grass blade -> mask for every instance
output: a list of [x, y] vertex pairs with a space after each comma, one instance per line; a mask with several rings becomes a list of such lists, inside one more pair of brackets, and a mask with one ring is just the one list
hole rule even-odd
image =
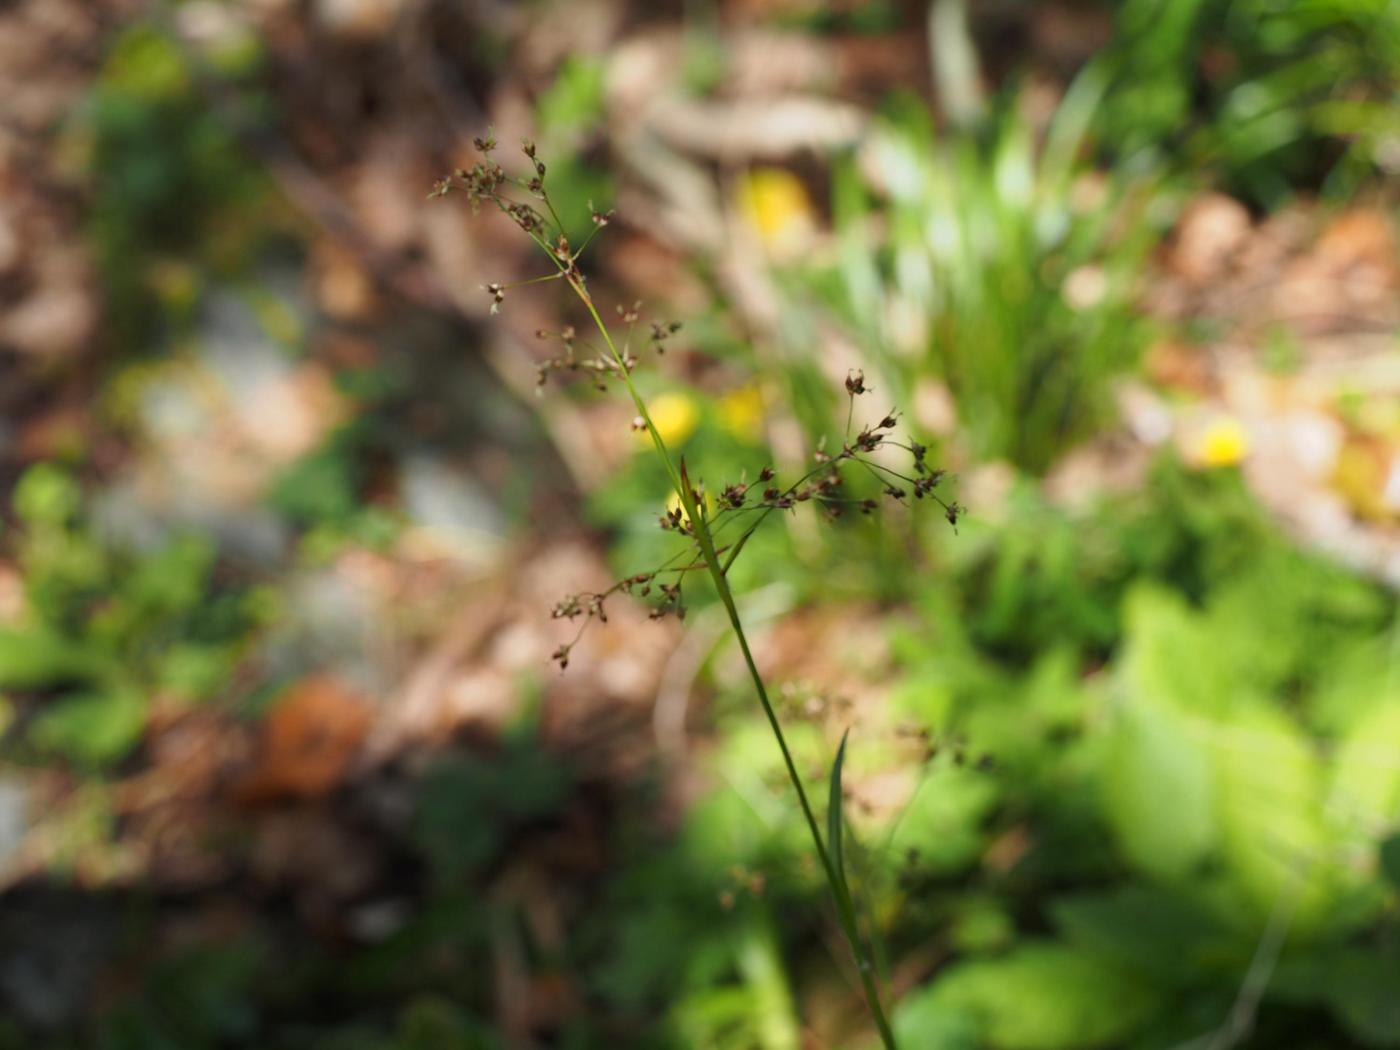
[[843, 735], [832, 769], [829, 788], [828, 823], [828, 843], [832, 864], [843, 891], [848, 892], [844, 861], [843, 838], [843, 806], [842, 771], [849, 729]]

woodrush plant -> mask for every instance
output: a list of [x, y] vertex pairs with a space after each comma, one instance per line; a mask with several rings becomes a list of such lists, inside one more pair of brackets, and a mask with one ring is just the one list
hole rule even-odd
[[[896, 441], [897, 413], [893, 411], [851, 436], [855, 400], [869, 393], [862, 372], [852, 371], [844, 381], [848, 405], [845, 437], [838, 452], [816, 451], [814, 467], [793, 482], [782, 484], [772, 466], [763, 467], [752, 484], [745, 474], [723, 485], [712, 501], [702, 481], [691, 481], [685, 461], [670, 452], [632, 378], [640, 360], [631, 347], [641, 316], [641, 303], [617, 306], [620, 341], [602, 315], [578, 261], [615, 213], [592, 209], [592, 230], [576, 248], [572, 245], [546, 188], [547, 167], [531, 141], [523, 142], [522, 151], [532, 170], [526, 177], [511, 176], [492, 158], [497, 144], [490, 135], [473, 143], [482, 158], [470, 169], [458, 169], [435, 184], [430, 198], [464, 191], [473, 207], [494, 206], [511, 219], [553, 263], [553, 272], [516, 282], [486, 284], [494, 315], [512, 288], [558, 280], [567, 284], [589, 315], [602, 347], [570, 328], [536, 335], [559, 344], [560, 352], [539, 367], [540, 386], [555, 371], [585, 376], [603, 391], [614, 381], [622, 383], [636, 410], [633, 429], [647, 434], [666, 472], [677, 503], [660, 515], [659, 527], [689, 541], [670, 560], [654, 570], [628, 576], [603, 591], [571, 594], [555, 606], [553, 618], [579, 621], [578, 633], [551, 655], [563, 670], [572, 650], [592, 621], [607, 622], [606, 602], [619, 593], [652, 599], [652, 617], [684, 616], [683, 585], [687, 574], [701, 572], [709, 577], [723, 607], [797, 798], [857, 969], [864, 996], [884, 1047], [896, 1046], [877, 985], [871, 948], [862, 934], [846, 872], [843, 843], [842, 773], [847, 735], [843, 735], [830, 775], [826, 835], [822, 834], [767, 687], [758, 668], [727, 575], [751, 537], [775, 511], [789, 511], [810, 502], [830, 519], [852, 510], [872, 514], [881, 505], [873, 498], [846, 495], [843, 470], [855, 466], [873, 476], [884, 499], [928, 498], [940, 505], [948, 522], [955, 527], [963, 509], [935, 492], [946, 472], [927, 466], [927, 448], [914, 440]], [[681, 325], [673, 322], [648, 322], [647, 348], [660, 356]], [[912, 461], [908, 473], [893, 468], [874, 455], [887, 447], [901, 449]]]

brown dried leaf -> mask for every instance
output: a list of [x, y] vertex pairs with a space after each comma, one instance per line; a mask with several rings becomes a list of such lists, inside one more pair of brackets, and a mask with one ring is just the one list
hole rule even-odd
[[307, 799], [321, 797], [338, 787], [351, 767], [372, 724], [371, 706], [362, 695], [332, 676], [319, 674], [304, 678], [289, 689], [264, 721], [262, 742], [256, 768], [235, 794], [242, 803], [253, 805], [290, 797]]

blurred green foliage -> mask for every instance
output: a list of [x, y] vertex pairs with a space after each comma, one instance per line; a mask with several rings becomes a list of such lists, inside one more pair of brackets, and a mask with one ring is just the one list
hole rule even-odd
[[592, 204], [601, 206], [613, 197], [611, 175], [589, 155], [603, 119], [604, 62], [598, 57], [574, 55], [564, 61], [550, 87], [536, 100], [535, 117], [541, 155], [550, 158], [548, 176], [552, 196], [562, 210], [561, 219], [581, 239], [591, 227]]
[[1096, 430], [1108, 415], [1109, 381], [1134, 363], [1148, 333], [1135, 305], [1145, 258], [1172, 216], [1171, 200], [1160, 183], [1092, 173], [1081, 156], [1085, 137], [1104, 100], [1105, 80], [1091, 68], [1071, 87], [1041, 143], [1015, 95], [981, 132], [935, 132], [923, 107], [909, 99], [890, 106], [859, 158], [837, 169], [833, 213], [840, 250], [833, 269], [807, 278], [822, 300], [838, 302], [849, 332], [872, 357], [898, 402], [908, 404], [921, 376], [935, 375], [948, 385], [957, 403], [963, 435], [979, 458], [1004, 458], [1031, 472], [1043, 472], [1067, 448]]
[[209, 537], [180, 535], [146, 551], [130, 550], [105, 538], [88, 513], [78, 479], [60, 465], [42, 462], [30, 468], [15, 487], [11, 506], [16, 522], [12, 539], [26, 591], [22, 622], [0, 632], [0, 688], [25, 696], [24, 713], [6, 744], [11, 756], [58, 756], [85, 770], [96, 770], [125, 758], [141, 739], [152, 701], [158, 695], [174, 703], [196, 702], [220, 694], [261, 616], [257, 591], [214, 586], [215, 548]]
[[[1191, 472], [1164, 457], [1139, 490], [1072, 513], [1048, 502], [1033, 479], [1111, 418], [1108, 393], [1150, 334], [1135, 307], [1151, 253], [1187, 190], [1215, 184], [1265, 210], [1317, 189], [1340, 201], [1393, 164], [1400, 119], [1400, 7], [1386, 0], [1123, 0], [1113, 42], [1078, 75], [1045, 128], [1013, 85], [978, 126], [937, 130], [921, 102], [888, 99], [864, 147], [833, 170], [834, 258], [805, 260], [778, 275], [797, 312], [829, 311], [861, 346], [880, 396], [905, 405], [933, 378], [951, 391], [972, 460], [1007, 459], [1023, 472], [1002, 508], [976, 508], [954, 539], [935, 516], [850, 517], [817, 534], [775, 519], [732, 570], [736, 590], [778, 609], [850, 602], [880, 608], [890, 648], [888, 711], [931, 746], [920, 760], [887, 739], [852, 736], [847, 781], [911, 770], [915, 783], [903, 809], [843, 828], [847, 864], [883, 953], [906, 981], [896, 1020], [906, 1047], [1023, 1050], [1176, 1047], [1218, 1031], [1246, 993], [1261, 1004], [1246, 1045], [1279, 1048], [1400, 1045], [1400, 631], [1394, 594], [1290, 543], [1267, 521], [1233, 471]], [[335, 1050], [495, 1050], [492, 951], [509, 941], [532, 973], [558, 978], [577, 997], [547, 1046], [796, 1050], [810, 1002], [854, 997], [829, 942], [821, 885], [770, 739], [745, 691], [731, 686], [720, 649], [701, 668], [710, 704], [699, 765], [705, 787], [667, 829], [657, 783], [599, 784], [519, 726], [491, 745], [448, 752], [423, 772], [394, 854], [411, 908], [382, 943], [352, 946], [254, 933], [134, 962], [130, 988], [96, 1006], [88, 1033], [34, 1042], [0, 1022], [0, 1047], [210, 1048], [240, 1045]], [[226, 579], [212, 539], [183, 535], [137, 550], [106, 537], [76, 469], [52, 461], [31, 465], [12, 492], [3, 540], [24, 581], [23, 611], [0, 632], [0, 718], [6, 760], [98, 774], [132, 759], [154, 704], [222, 698], [266, 614], [267, 593]], [[238, 133], [265, 120], [255, 39], [213, 62], [239, 89], [210, 106], [201, 69], [152, 25], [121, 32], [78, 122], [93, 176], [92, 231], [118, 342], [142, 352], [191, 316], [205, 272], [237, 272], [257, 239], [285, 226]], [[359, 413], [282, 474], [266, 503], [322, 550], [389, 544], [398, 518], [364, 494], [409, 437], [389, 429], [414, 392], [372, 367], [340, 376]], [[813, 440], [845, 413], [810, 354], [761, 359], [722, 345], [727, 362], [757, 371], [753, 387], [716, 394], [668, 379], [673, 446], [710, 485], [768, 465], [762, 399], [778, 390]], [[535, 123], [571, 228], [612, 196], [597, 129], [604, 118], [605, 61], [575, 54], [535, 99]], [[516, 855], [579, 821], [581, 811], [607, 818], [591, 831], [603, 861], [559, 890], [576, 920], [565, 943], [541, 935], [522, 903], [499, 889]], [[667, 488], [659, 466], [640, 454], [589, 499], [621, 571], [647, 569], [673, 552], [656, 521]], [[877, 33], [899, 24], [899, 5], [884, 2], [790, 17], [805, 28]], [[834, 749], [822, 726], [798, 720], [791, 741], [818, 794]], [[708, 38], [690, 41], [688, 82], [717, 91], [724, 66]], [[83, 835], [108, 836], [115, 819], [100, 791], [85, 798]], [[1267, 354], [1285, 372], [1306, 352], [1280, 332]], [[721, 345], [724, 317], [696, 326]]]
[[[439, 764], [427, 773], [422, 784], [422, 798], [417, 817], [416, 837], [437, 876], [456, 884], [479, 874], [486, 865], [498, 859], [512, 837], [533, 820], [549, 818], [561, 810], [572, 786], [568, 772], [541, 750], [531, 735], [507, 740], [501, 754], [486, 758], [468, 756]], [[493, 819], [484, 822], [480, 815], [489, 811]]]
[[[1376, 872], [1376, 844], [1400, 815], [1400, 764], [1393, 760], [1400, 706], [1389, 639], [1395, 628], [1394, 596], [1293, 549], [1256, 516], [1241, 521], [1229, 483], [1167, 473], [1133, 505], [1105, 509], [1114, 528], [1081, 530], [1044, 564], [1015, 556], [1015, 545], [986, 549], [964, 568], [964, 587], [1009, 553], [1032, 584], [1016, 594], [1021, 616], [1045, 617], [1042, 639], [1024, 670], [1013, 671], [979, 607], [996, 592], [973, 586], [969, 608], [943, 598], [926, 602], [930, 624], [900, 642], [910, 673], [896, 700], [919, 723], [994, 761], [995, 773], [980, 778], [988, 797], [961, 809], [944, 802], [935, 834], [900, 833], [901, 848], [933, 851], [930, 861], [910, 853], [917, 893], [997, 899], [1024, 927], [1009, 955], [1000, 943], [949, 968], [903, 1006], [900, 1021], [914, 1045], [1018, 1048], [1165, 1045], [1201, 1034], [1216, 1022], [1192, 1016], [1184, 1004], [1227, 1003], [1271, 925], [1286, 931], [1279, 973], [1344, 952], [1364, 977], [1345, 994], [1282, 982], [1265, 999], [1331, 1012], [1307, 1021], [1324, 1041], [1329, 1022], [1361, 1045], [1393, 1045], [1373, 1018], [1388, 1011], [1383, 976], [1395, 965], [1385, 930], [1393, 922], [1394, 894]], [[959, 799], [968, 773], [934, 764], [901, 826], [950, 788]], [[1189, 598], [1168, 569], [1177, 557], [1213, 569]], [[1105, 625], [1064, 615], [1077, 590], [1095, 606], [1118, 611]], [[986, 867], [994, 843], [1019, 840], [1024, 851], [1007, 870]], [[1006, 533], [1036, 527], [1034, 518], [1013, 518]], [[1171, 491], [1185, 482], [1198, 489], [1187, 503]], [[1107, 666], [1090, 656], [1106, 642], [1113, 638]], [[1048, 571], [1057, 586], [1041, 590], [1033, 580]], [[1373, 999], [1357, 1004], [1358, 986], [1378, 989]], [[912, 894], [897, 910], [920, 907]], [[1191, 518], [1214, 516], [1207, 530]]]
[[[203, 267], [189, 265], [194, 260], [226, 273], [241, 265], [253, 245], [268, 235], [277, 198], [268, 192], [267, 178], [240, 146], [238, 135], [266, 124], [267, 104], [255, 89], [230, 92], [203, 83], [210, 71], [199, 68], [169, 35], [154, 25], [138, 21], [117, 36], [102, 71], [73, 125], [85, 147], [94, 195], [91, 208], [92, 240], [102, 272], [113, 345], [126, 352], [148, 352], [157, 319], [178, 323], [191, 304]], [[227, 56], [215, 67], [233, 84], [248, 80], [259, 67], [256, 41], [249, 41], [243, 53]]]
[[1105, 149], [1139, 172], [1165, 164], [1196, 177], [1211, 177], [1257, 206], [1277, 208], [1299, 191], [1319, 187], [1341, 200], [1379, 170], [1394, 171], [1393, 145], [1400, 127], [1400, 10], [1386, 0], [1126, 0], [1118, 7], [1115, 41], [1094, 60], [1111, 73], [1112, 86], [1098, 123]]
[[[1078, 517], [1047, 507], [1026, 487], [1001, 526], [969, 524], [966, 542], [938, 545], [950, 562], [920, 587], [919, 616], [894, 637], [901, 679], [890, 701], [900, 716], [945, 744], [926, 766], [910, 805], [888, 826], [864, 826], [867, 892], [894, 950], [931, 945], [953, 959], [900, 1005], [898, 1023], [909, 1046], [1061, 1048], [1168, 1045], [1200, 1036], [1222, 1021], [1268, 929], [1284, 932], [1265, 993], [1258, 1045], [1388, 1045], [1395, 890], [1378, 868], [1377, 849], [1400, 815], [1400, 764], [1393, 761], [1400, 710], [1390, 639], [1396, 627], [1394, 596], [1314, 557], [1300, 554], [1252, 508], [1235, 477], [1189, 474], [1163, 463], [1146, 490]], [[767, 874], [766, 906], [797, 888], [815, 888], [815, 872], [801, 873], [801, 839], [780, 798], [778, 760], [737, 694], [713, 759], [720, 784], [687, 818], [687, 839], [708, 840], [689, 863], [694, 872], [712, 855]], [[646, 988], [645, 970], [674, 942], [679, 962], [650, 972], [659, 996], [677, 987], [680, 959], [705, 958], [706, 937], [681, 919], [692, 911], [654, 862], [636, 877], [661, 904], [640, 905], [631, 921], [657, 933], [640, 942], [623, 988]], [[787, 1045], [760, 1036], [769, 1013], [753, 1007], [746, 1024], [694, 1040], [682, 1023], [675, 1046]], [[723, 971], [701, 979], [725, 989], [733, 1010], [760, 998], [731, 953]], [[813, 728], [798, 735], [799, 765], [820, 765], [824, 744]], [[786, 959], [803, 959], [802, 932], [788, 918]], [[880, 767], [878, 742], [857, 743], [867, 775]], [[1351, 979], [1308, 981], [1342, 958]]]
[[[939, 743], [909, 803], [890, 824], [862, 824], [864, 887], [894, 956], [919, 945], [950, 957], [926, 985], [900, 1002], [897, 1024], [908, 1046], [1024, 1049], [1176, 1045], [1221, 1025], [1258, 952], [1268, 963], [1255, 1046], [1395, 1045], [1389, 980], [1395, 969], [1396, 890], [1383, 861], [1400, 821], [1400, 679], [1395, 672], [1395, 595], [1291, 544], [1254, 505], [1234, 471], [1190, 472], [1164, 458], [1142, 490], [1073, 514], [1048, 505], [1029, 482], [1016, 488], [995, 525], [972, 516], [956, 541], [939, 540], [911, 592], [916, 613], [891, 638], [900, 672], [889, 701], [898, 717]], [[725, 923], [770, 924], [772, 907], [785, 917], [783, 958], [802, 960], [810, 931], [779, 903], [787, 892], [815, 893], [816, 872], [803, 869], [801, 831], [783, 803], [778, 759], [740, 690], [722, 709], [713, 761], [718, 786], [689, 813], [673, 876], [655, 860], [618, 880], [631, 914], [605, 919], [623, 924], [616, 989], [673, 999], [675, 1046], [786, 1046], [761, 1034], [774, 1009], [740, 966], [732, 932], [720, 940], [689, 889], [677, 891], [681, 869], [700, 874], [718, 858], [767, 875], [763, 900], [740, 898]], [[794, 732], [800, 767], [820, 768], [828, 745], [812, 725]], [[866, 776], [909, 758], [858, 739], [855, 758]], [[677, 989], [699, 980], [695, 993], [728, 1027], [699, 1028]], [[783, 579], [792, 550], [782, 538], [767, 552], [766, 579]], [[715, 949], [724, 963], [715, 971], [695, 967]], [[713, 870], [700, 885], [727, 885]]]
[[1149, 334], [1137, 308], [1147, 255], [1171, 222], [1183, 189], [1208, 180], [1260, 207], [1276, 208], [1314, 187], [1343, 200], [1368, 178], [1393, 169], [1400, 122], [1400, 12], [1385, 0], [1303, 3], [1127, 0], [1117, 9], [1115, 39], [1079, 73], [1045, 129], [1034, 126], [1022, 95], [1010, 88], [974, 126], [935, 131], [923, 103], [907, 99], [892, 101], [857, 159], [836, 168], [832, 210], [841, 253], [831, 268], [801, 275], [796, 299], [806, 308], [838, 303], [840, 317], [904, 404], [920, 376], [937, 375], [955, 394], [963, 435], [979, 458], [1000, 457], [1036, 474], [1110, 417], [1110, 382], [1134, 363]]

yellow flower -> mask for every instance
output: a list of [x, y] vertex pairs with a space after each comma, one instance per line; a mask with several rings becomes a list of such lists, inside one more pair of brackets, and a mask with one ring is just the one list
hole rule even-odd
[[1195, 458], [1201, 466], [1209, 468], [1232, 466], [1241, 462], [1249, 452], [1249, 439], [1246, 430], [1238, 420], [1230, 417], [1222, 417], [1209, 424], [1201, 433], [1198, 440]]
[[[679, 510], [683, 521], [689, 523], [690, 517], [682, 505], [679, 494], [671, 490], [666, 501], [666, 508], [668, 512]], [[702, 494], [704, 513], [703, 517], [708, 518], [714, 505], [709, 493], [707, 492]]]
[[[698, 424], [699, 412], [693, 399], [684, 394], [668, 393], [659, 396], [648, 403], [648, 409], [651, 419], [662, 439], [669, 446], [678, 446], [692, 434]], [[637, 434], [643, 443], [650, 442], [648, 436], [644, 429]]]
[[731, 391], [723, 396], [716, 405], [720, 424], [737, 438], [752, 441], [761, 437], [764, 404], [760, 388], [755, 384], [749, 384]]
[[814, 212], [804, 184], [791, 172], [778, 168], [759, 168], [748, 173], [738, 188], [738, 203], [742, 213], [768, 250], [779, 256], [790, 257], [803, 251], [809, 244], [815, 229]]

